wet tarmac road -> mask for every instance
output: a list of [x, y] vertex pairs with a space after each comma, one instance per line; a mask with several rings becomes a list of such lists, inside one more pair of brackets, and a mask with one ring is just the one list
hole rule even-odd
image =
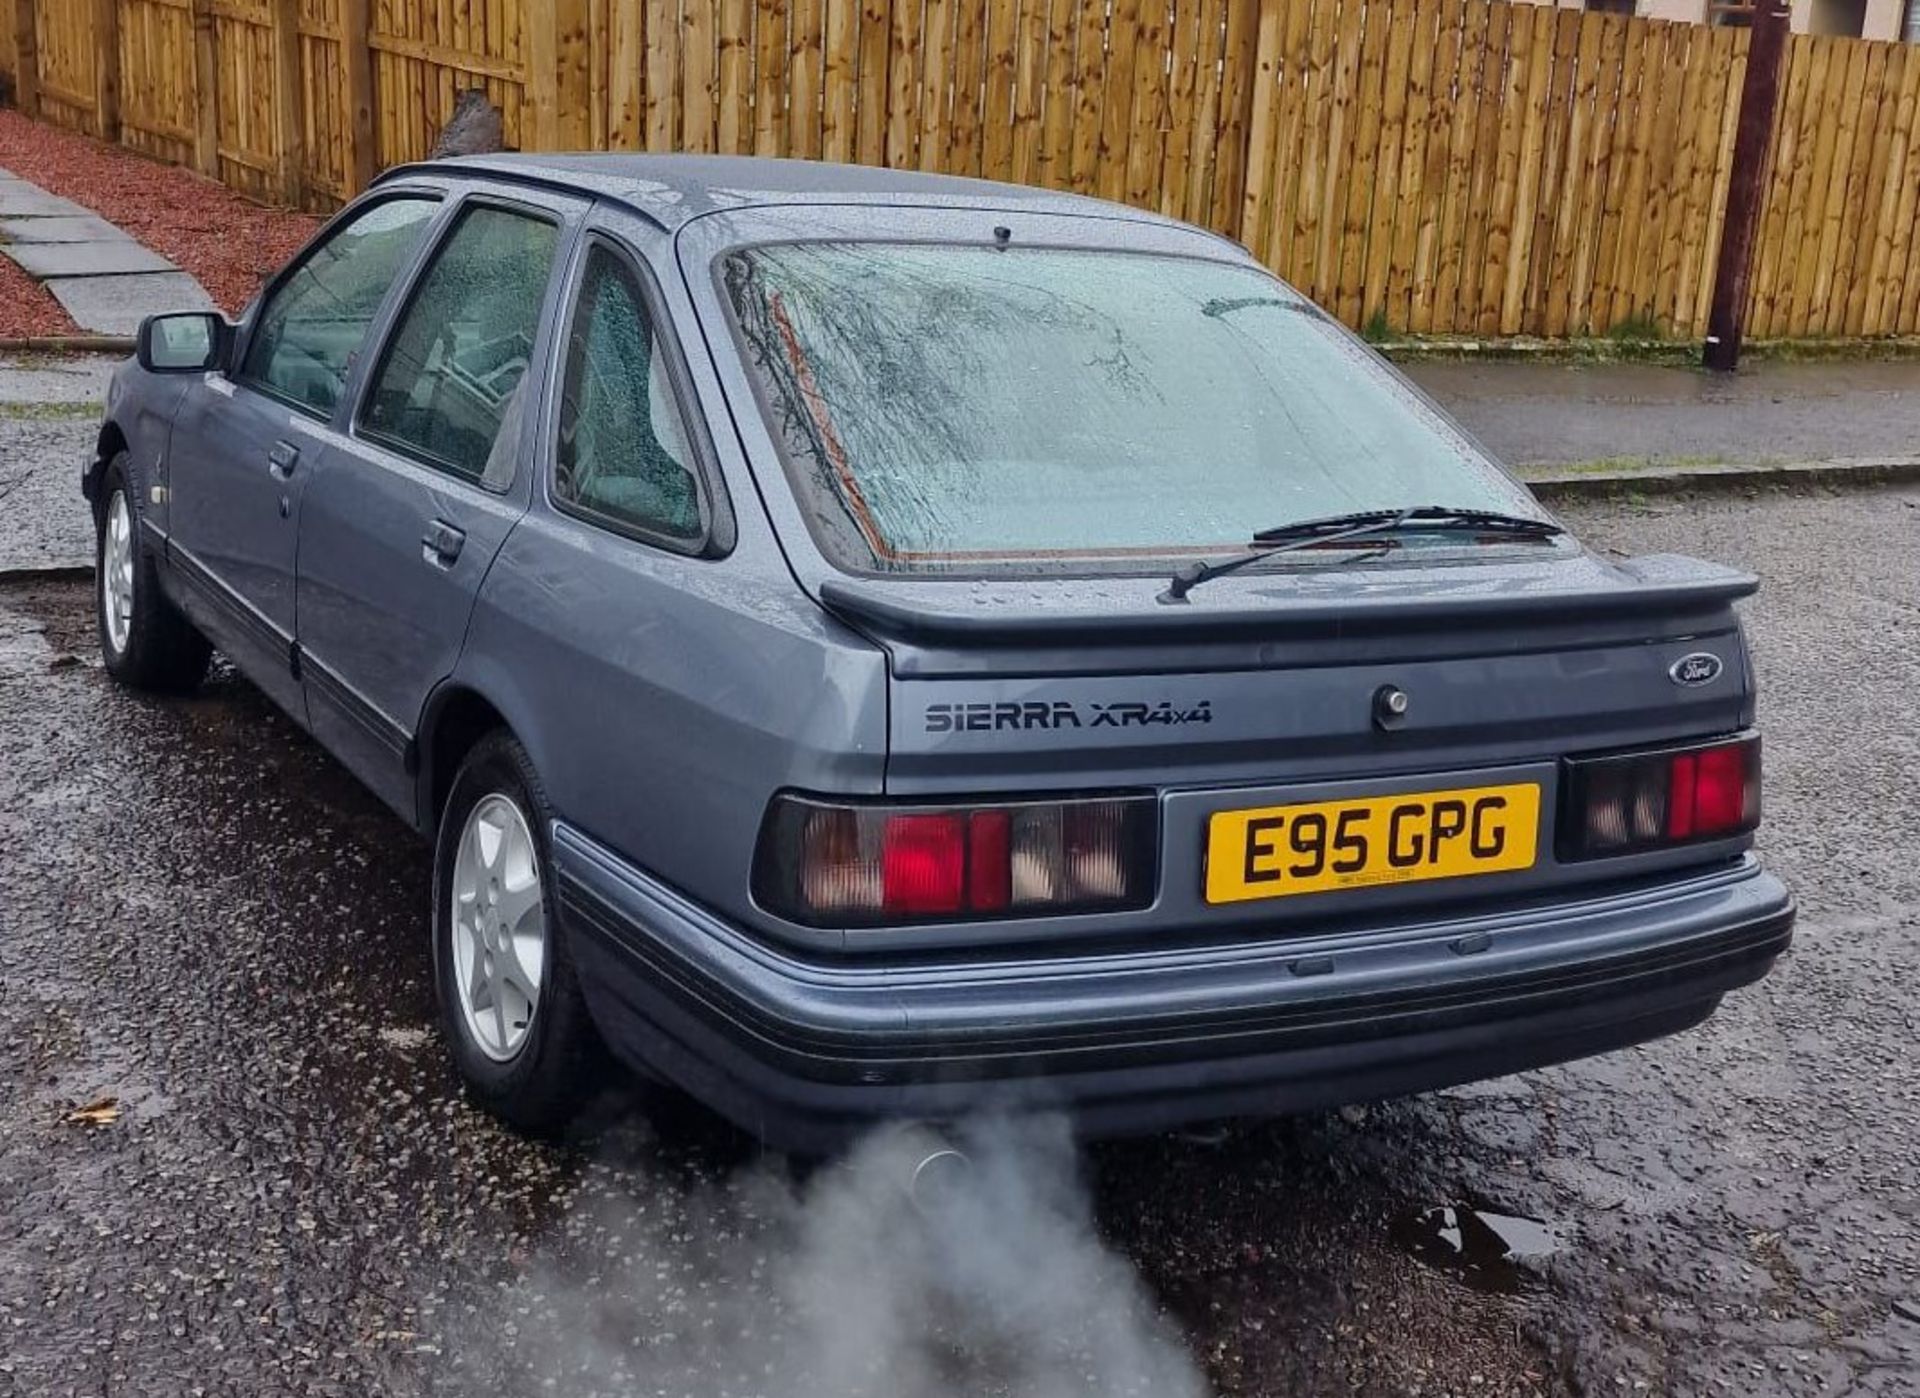
[[[224, 672], [192, 701], [157, 703], [116, 692], [94, 663], [88, 591], [73, 584], [0, 585], [0, 1395], [233, 1393], [1038, 1394], [1603, 1393], [1920, 1394], [1920, 810], [1910, 776], [1920, 763], [1919, 492], [1579, 508], [1571, 520], [1596, 547], [1690, 551], [1756, 568], [1770, 583], [1752, 614], [1768, 744], [1767, 853], [1803, 899], [1795, 952], [1698, 1032], [1614, 1057], [1403, 1102], [1228, 1132], [1071, 1150], [1049, 1136], [983, 1139], [977, 1185], [923, 1215], [904, 1203], [898, 1164], [913, 1142], [886, 1139], [811, 1175], [766, 1159], [686, 1105], [613, 1085], [575, 1139], [558, 1146], [520, 1141], [462, 1103], [431, 1029], [423, 847], [243, 683]], [[68, 1123], [67, 1112], [112, 1097], [117, 1120]]]

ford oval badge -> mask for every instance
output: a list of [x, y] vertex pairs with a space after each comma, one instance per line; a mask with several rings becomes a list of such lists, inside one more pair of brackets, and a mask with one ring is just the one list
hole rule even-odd
[[1695, 652], [1682, 657], [1669, 666], [1669, 675], [1676, 684], [1687, 686], [1701, 686], [1710, 683], [1719, 677], [1724, 666], [1718, 656], [1707, 652]]

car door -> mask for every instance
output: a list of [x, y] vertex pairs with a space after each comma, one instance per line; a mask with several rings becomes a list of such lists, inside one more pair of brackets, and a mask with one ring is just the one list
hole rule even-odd
[[541, 391], [559, 266], [586, 203], [561, 197], [529, 203], [498, 192], [471, 193], [454, 211], [383, 336], [348, 429], [334, 438], [307, 491], [300, 519], [297, 609], [301, 673], [314, 734], [399, 812], [413, 817], [413, 734], [429, 693], [455, 667], [479, 586], [504, 538], [527, 507], [531, 432]]
[[184, 606], [211, 639], [277, 703], [304, 722], [304, 700], [293, 669], [296, 628], [295, 561], [304, 495], [369, 326], [440, 205], [431, 192], [397, 193], [354, 209], [316, 241], [269, 289], [243, 332], [231, 372], [212, 371], [188, 387], [176, 415], [169, 454], [170, 556]]

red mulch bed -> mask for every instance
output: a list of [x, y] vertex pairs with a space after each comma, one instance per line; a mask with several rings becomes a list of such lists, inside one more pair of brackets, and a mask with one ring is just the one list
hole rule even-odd
[[[311, 215], [256, 205], [220, 184], [182, 167], [164, 165], [125, 149], [28, 118], [13, 110], [0, 108], [0, 167], [94, 211], [192, 274], [226, 312], [236, 313], [252, 296], [260, 284], [310, 237], [321, 221]], [[12, 329], [12, 282], [0, 277], [0, 335], [34, 332]]]
[[78, 328], [51, 294], [10, 259], [0, 256], [0, 339], [36, 336], [61, 336], [78, 334]]

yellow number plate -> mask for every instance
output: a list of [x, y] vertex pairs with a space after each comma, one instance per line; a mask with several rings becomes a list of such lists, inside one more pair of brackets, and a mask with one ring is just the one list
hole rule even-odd
[[1214, 813], [1208, 827], [1205, 891], [1207, 903], [1218, 904], [1325, 891], [1527, 869], [1535, 863], [1540, 795], [1538, 784], [1528, 783], [1310, 803]]

